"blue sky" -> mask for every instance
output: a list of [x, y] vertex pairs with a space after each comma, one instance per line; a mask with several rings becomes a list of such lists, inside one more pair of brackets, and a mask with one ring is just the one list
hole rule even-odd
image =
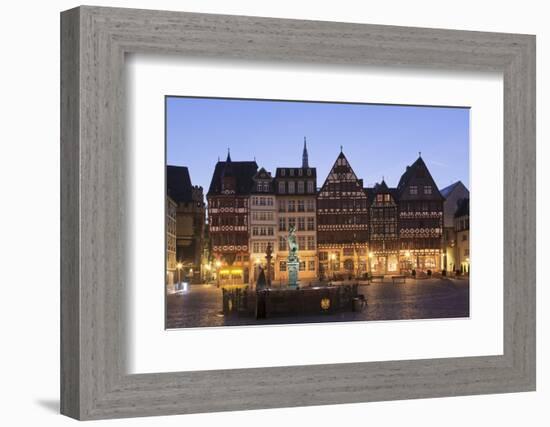
[[168, 97], [166, 106], [167, 161], [169, 165], [188, 166], [193, 185], [202, 185], [207, 191], [218, 157], [224, 161], [230, 147], [232, 161], [253, 160], [274, 174], [276, 166], [300, 167], [304, 135], [307, 139], [310, 166], [317, 168], [318, 186], [322, 185], [342, 146], [344, 152], [358, 177], [363, 179], [365, 186], [370, 186], [384, 178], [389, 186], [395, 186], [406, 167], [416, 160], [420, 151], [440, 189], [460, 179], [469, 189], [469, 108], [427, 107], [388, 105], [325, 103], [202, 98]]

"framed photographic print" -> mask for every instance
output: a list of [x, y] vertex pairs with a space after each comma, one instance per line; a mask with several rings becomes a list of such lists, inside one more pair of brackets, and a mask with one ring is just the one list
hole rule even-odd
[[535, 390], [535, 36], [94, 7], [83, 6], [62, 13], [61, 138], [62, 173], [61, 412], [78, 420], [236, 410]]

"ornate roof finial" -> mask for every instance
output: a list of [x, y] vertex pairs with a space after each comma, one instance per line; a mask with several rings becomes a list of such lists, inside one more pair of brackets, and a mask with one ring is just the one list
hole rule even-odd
[[343, 145], [340, 145], [340, 148], [342, 154], [343, 152]]
[[419, 156], [420, 158], [421, 156], [421, 151], [418, 152]]
[[228, 147], [227, 159], [226, 160], [227, 162], [231, 162], [230, 152], [230, 148]]

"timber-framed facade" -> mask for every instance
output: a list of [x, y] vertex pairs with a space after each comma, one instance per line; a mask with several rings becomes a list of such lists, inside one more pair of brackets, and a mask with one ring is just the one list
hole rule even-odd
[[342, 150], [337, 158], [317, 196], [317, 233], [320, 269], [321, 278], [344, 275], [351, 276], [357, 276], [367, 272], [367, 261], [369, 237], [369, 222], [368, 195], [362, 180], [358, 179]]

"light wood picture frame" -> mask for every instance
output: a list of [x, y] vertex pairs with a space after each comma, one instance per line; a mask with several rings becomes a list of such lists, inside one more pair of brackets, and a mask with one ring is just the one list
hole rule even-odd
[[[61, 13], [61, 413], [80, 420], [224, 411], [524, 391], [535, 390], [535, 281], [536, 232], [535, 221], [535, 36], [529, 35], [477, 32], [173, 12], [81, 6]], [[127, 53], [173, 54], [196, 57], [272, 60], [314, 64], [376, 65], [454, 70], [483, 70], [503, 72], [504, 88], [504, 260], [503, 355], [416, 360], [127, 375], [125, 305], [127, 235], [125, 195], [128, 175], [126, 162], [124, 60]]]

